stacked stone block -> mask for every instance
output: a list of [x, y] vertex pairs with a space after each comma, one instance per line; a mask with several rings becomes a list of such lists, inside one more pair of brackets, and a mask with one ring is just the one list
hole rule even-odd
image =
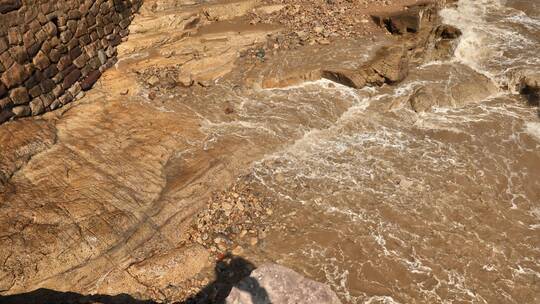
[[90, 89], [99, 78], [102, 72], [116, 63], [116, 48], [129, 33], [128, 26], [143, 0], [0, 0], [0, 123], [15, 118], [39, 114], [56, 109], [82, 96], [84, 91]]

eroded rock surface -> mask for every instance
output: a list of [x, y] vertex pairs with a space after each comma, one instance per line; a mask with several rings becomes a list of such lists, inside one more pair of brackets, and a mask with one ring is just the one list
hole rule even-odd
[[[411, 68], [429, 59], [447, 57], [459, 35], [454, 29], [421, 27], [416, 32], [345, 40], [325, 36], [326, 30], [310, 29], [311, 35], [329, 40], [286, 51], [288, 43], [279, 34], [287, 24], [250, 23], [253, 14], [279, 16], [285, 10], [257, 1], [197, 1], [147, 0], [132, 24], [129, 39], [118, 47], [119, 64], [106, 71], [84, 75], [80, 89], [88, 90], [81, 101], [39, 117], [8, 122], [0, 127], [0, 262], [0, 293], [15, 294], [39, 288], [94, 294], [129, 294], [135, 297], [166, 301], [182, 300], [197, 274], [213, 266], [216, 257], [228, 250], [243, 250], [262, 241], [265, 231], [253, 224], [259, 214], [271, 214], [260, 201], [245, 193], [218, 196], [218, 203], [208, 199], [213, 191], [225, 189], [255, 161], [302, 138], [311, 130], [328, 128], [357, 102], [352, 93], [338, 83], [357, 88], [394, 84], [422, 74]], [[470, 77], [443, 92], [420, 88], [411, 96], [386, 102], [380, 108], [409, 107], [419, 112], [439, 106], [458, 106], [489, 95], [493, 86], [471, 71]], [[304, 96], [292, 95], [282, 87], [297, 85], [322, 78], [335, 80], [322, 90], [316, 89]], [[478, 79], [482, 90], [471, 98], [472, 86]], [[228, 217], [251, 223], [229, 226]], [[81, 76], [76, 72], [62, 81], [70, 83]], [[19, 91], [13, 94], [14, 100], [24, 100]], [[97, 52], [97, 58], [108, 58], [107, 54]], [[442, 96], [437, 102], [425, 96]], [[214, 204], [206, 212], [200, 212], [209, 203]], [[228, 234], [239, 235], [240, 240], [230, 239]], [[294, 24], [309, 24], [315, 18]], [[0, 96], [8, 89], [0, 86]], [[195, 287], [204, 287], [203, 279]], [[24, 73], [15, 66], [13, 72]]]
[[[213, 264], [207, 250], [181, 245], [189, 236], [187, 232], [192, 216], [206, 201], [205, 197], [212, 191], [226, 186], [250, 158], [242, 160], [242, 164], [232, 161], [242, 148], [229, 154], [225, 159], [217, 152], [208, 151], [204, 145], [207, 135], [199, 129], [201, 118], [195, 110], [181, 104], [160, 105], [149, 102], [153, 88], [146, 88], [139, 80], [139, 71], [182, 65], [179, 81], [190, 87], [194, 82], [182, 78], [186, 74], [201, 83], [209, 83], [231, 71], [240, 52], [268, 33], [266, 29], [253, 29], [239, 34], [233, 30], [217, 31], [195, 36], [206, 5], [181, 5], [175, 10], [165, 12], [156, 2], [147, 1], [133, 27], [133, 36], [119, 48], [120, 65], [102, 74], [90, 73], [82, 81], [85, 90], [91, 88], [81, 102], [37, 118], [5, 123], [0, 129], [2, 144], [0, 161], [1, 257], [4, 266], [0, 269], [0, 290], [7, 295], [42, 287], [58, 290], [107, 294], [126, 293], [145, 298], [161, 299], [179, 295], [178, 285]], [[157, 279], [165, 272], [175, 276]], [[162, 104], [165, 99], [160, 94], [156, 101]], [[170, 88], [182, 89], [175, 81]], [[180, 15], [179, 22], [168, 23]]]
[[403, 80], [408, 76], [409, 70], [422, 63], [437, 60], [445, 60], [451, 57], [458, 39], [462, 34], [457, 28], [447, 25], [441, 25], [437, 15], [438, 5], [434, 3], [422, 3], [417, 5], [410, 6], [407, 10], [390, 14], [373, 15], [373, 19], [380, 23], [380, 26], [387, 29], [389, 33], [398, 35], [392, 39], [387, 39], [376, 42], [362, 41], [356, 47], [362, 50], [363, 54], [370, 53], [370, 47], [375, 50], [370, 56], [358, 58], [353, 65], [349, 61], [340, 62], [331, 56], [326, 56], [314, 61], [312, 65], [303, 66], [287, 73], [290, 67], [281, 68], [278, 72], [268, 73], [262, 81], [262, 86], [266, 88], [282, 87], [310, 80], [325, 78], [353, 88], [362, 88], [366, 86], [380, 86], [384, 84], [394, 84]]

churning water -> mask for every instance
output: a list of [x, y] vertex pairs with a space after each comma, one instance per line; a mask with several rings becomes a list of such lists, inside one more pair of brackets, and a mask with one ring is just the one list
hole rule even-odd
[[[512, 87], [512, 72], [524, 69], [540, 70], [540, 6], [535, 1], [462, 0], [456, 8], [449, 8], [440, 12], [444, 22], [460, 28], [463, 32], [453, 60], [423, 65], [399, 86], [355, 90], [323, 80], [284, 89], [264, 90], [258, 100], [245, 100], [242, 107], [243, 120], [228, 127], [238, 129], [238, 136], [264, 136], [270, 144], [275, 137], [295, 137], [300, 139], [256, 163], [253, 170], [256, 182], [276, 199], [279, 212], [280, 229], [271, 234], [263, 246], [263, 254], [330, 284], [346, 303], [540, 303], [540, 121], [536, 108], [526, 103]], [[437, 96], [448, 98], [451, 106], [437, 107], [427, 113], [416, 113], [397, 101], [404, 100], [419, 88], [427, 88]]]

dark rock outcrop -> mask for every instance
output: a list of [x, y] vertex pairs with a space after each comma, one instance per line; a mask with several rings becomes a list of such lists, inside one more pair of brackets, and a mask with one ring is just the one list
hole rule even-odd
[[437, 24], [439, 21], [436, 16], [436, 6], [432, 4], [422, 4], [411, 7], [405, 11], [389, 15], [372, 16], [374, 20], [394, 34], [415, 33], [401, 37], [397, 45], [389, 47], [383, 47], [377, 52], [372, 60], [357, 69], [323, 69], [320, 74], [321, 77], [355, 88], [361, 88], [367, 85], [379, 86], [385, 83], [390, 84], [398, 83], [407, 77], [410, 66], [427, 61], [445, 59], [449, 58], [453, 54], [456, 39], [461, 36], [461, 31], [453, 26]]
[[519, 70], [521, 71], [514, 72], [509, 75], [511, 88], [516, 92], [523, 95], [531, 105], [538, 106], [540, 103], [540, 72], [529, 70]]

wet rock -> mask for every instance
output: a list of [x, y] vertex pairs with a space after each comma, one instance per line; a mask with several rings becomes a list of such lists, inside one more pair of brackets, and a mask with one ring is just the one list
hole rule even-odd
[[268, 78], [264, 80], [263, 87], [282, 86], [289, 84], [294, 84], [303, 81], [325, 78], [349, 87], [357, 88], [361, 88], [367, 85], [372, 85], [379, 86], [385, 83], [392, 84], [402, 81], [408, 75], [410, 62], [409, 57], [410, 56], [405, 45], [397, 45], [399, 46], [381, 48], [375, 55], [373, 59], [356, 69], [331, 68], [318, 70], [305, 73], [300, 76], [289, 75], [288, 79], [275, 80]]
[[510, 75], [510, 81], [513, 91], [517, 92], [525, 96], [529, 104], [537, 106], [540, 104], [540, 72], [529, 70], [515, 72]]
[[511, 72], [508, 76], [509, 80], [510, 89], [515, 92], [525, 94], [529, 92], [540, 91], [540, 72], [535, 71], [531, 70], [519, 70]]
[[439, 26], [438, 26], [435, 32], [437, 37], [439, 37], [443, 39], [455, 39], [459, 38], [462, 34], [461, 30], [453, 26], [444, 24]]
[[322, 77], [347, 86], [355, 88], [363, 88], [366, 84], [366, 80], [359, 72], [354, 70], [338, 69], [331, 69], [327, 70], [322, 70]]
[[[437, 107], [450, 108], [455, 108], [482, 101], [496, 93], [498, 89], [488, 77], [477, 73], [473, 70], [467, 67], [462, 67], [459, 77], [456, 77], [449, 83], [448, 88], [433, 86], [423, 86], [416, 88], [414, 92], [408, 97], [408, 101], [412, 109], [416, 112], [428, 112]], [[450, 79], [451, 75], [447, 70], [439, 75], [431, 75], [431, 79]]]
[[422, 4], [420, 5], [413, 6], [406, 10], [391, 14], [373, 15], [372, 18], [378, 25], [387, 29], [390, 33], [402, 35], [408, 33], [418, 33], [421, 29], [424, 18], [429, 18], [432, 7], [428, 5]]
[[460, 30], [452, 26], [443, 24], [436, 27], [432, 32], [427, 39], [427, 48], [420, 50], [421, 54], [420, 55], [424, 57], [424, 61], [445, 60], [450, 59], [453, 55], [458, 42], [457, 38], [458, 38], [463, 34]]
[[245, 278], [234, 287], [226, 300], [226, 304], [268, 304], [272, 303], [277, 304], [310, 304], [314, 303], [321, 304], [337, 304], [341, 303], [338, 297], [328, 286], [306, 278], [292, 270], [283, 266], [272, 264], [264, 264], [253, 271], [249, 277]]
[[424, 88], [419, 88], [421, 89], [418, 89], [410, 96], [409, 101], [412, 108], [415, 112], [425, 112], [430, 111], [435, 104], [434, 105], [435, 102], [433, 96], [429, 94], [428, 89]]
[[525, 74], [522, 83], [525, 87], [528, 87], [532, 90], [540, 90], [540, 72], [531, 72]]
[[409, 60], [407, 50], [404, 46], [398, 46], [396, 47], [384, 48], [380, 50], [370, 67], [379, 75], [383, 77], [387, 82], [394, 83], [401, 81], [407, 76], [408, 72], [409, 64]]

